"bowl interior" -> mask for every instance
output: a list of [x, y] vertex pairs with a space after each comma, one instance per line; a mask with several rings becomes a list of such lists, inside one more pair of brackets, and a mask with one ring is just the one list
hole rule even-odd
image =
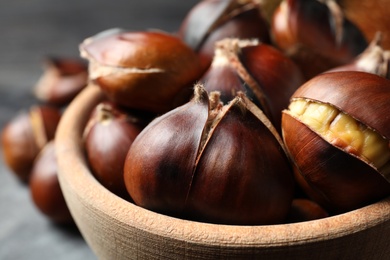
[[242, 226], [209, 224], [179, 219], [155, 213], [137, 206], [113, 194], [103, 187], [91, 174], [84, 152], [82, 140], [82, 133], [91, 111], [97, 103], [103, 100], [104, 96], [98, 87], [91, 85], [86, 88], [67, 108], [58, 128], [55, 142], [58, 160], [60, 184], [73, 217], [83, 236], [91, 248], [100, 259], [162, 258], [183, 259], [200, 258], [204, 259], [227, 258], [268, 257], [274, 259], [284, 259], [288, 256], [299, 259], [313, 259], [313, 251], [324, 259], [337, 259], [346, 255], [350, 259], [362, 259], [365, 255], [371, 259], [382, 259], [390, 254], [390, 247], [387, 242], [390, 234], [390, 198], [351, 212], [318, 220], [291, 224], [256, 226]]

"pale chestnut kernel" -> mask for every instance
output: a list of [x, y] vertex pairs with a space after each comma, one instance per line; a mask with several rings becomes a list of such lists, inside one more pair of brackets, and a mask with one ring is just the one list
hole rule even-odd
[[347, 114], [344, 113], [332, 105], [305, 99], [295, 99], [290, 104], [288, 113], [299, 120], [331, 144], [353, 155], [370, 164], [383, 174], [390, 172], [390, 155], [389, 142], [377, 132], [363, 124]]

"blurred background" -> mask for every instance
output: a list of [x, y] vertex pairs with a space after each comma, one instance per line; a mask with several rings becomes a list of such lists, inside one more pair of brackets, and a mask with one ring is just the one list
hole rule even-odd
[[[33, 87], [43, 72], [43, 60], [48, 55], [54, 55], [70, 57], [79, 57], [78, 46], [84, 39], [106, 29], [119, 27], [131, 30], [142, 30], [152, 28], [160, 29], [173, 32], [177, 30], [182, 20], [192, 6], [199, 1], [193, 0], [168, 0], [164, 1], [150, 0], [139, 1], [125, 0], [69, 0], [65, 1], [53, 0], [14, 0], [0, 2], [0, 129], [20, 111], [25, 110], [37, 102], [32, 93]], [[78, 259], [87, 260], [96, 258], [88, 247], [76, 228], [63, 227], [54, 225], [39, 212], [32, 203], [27, 185], [18, 181], [4, 164], [1, 155], [0, 164], [0, 259], [9, 260], [39, 259], [74, 260]]]

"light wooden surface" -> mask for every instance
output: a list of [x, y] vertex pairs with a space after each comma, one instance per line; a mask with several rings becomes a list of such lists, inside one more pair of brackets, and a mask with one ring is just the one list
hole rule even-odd
[[[83, 39], [103, 30], [115, 27], [121, 27], [133, 30], [141, 30], [151, 28], [157, 28], [172, 31], [177, 29], [179, 23], [189, 9], [198, 0], [169, 0], [165, 1], [151, 0], [140, 1], [120, 0], [73, 0], [61, 1], [39, 0], [13, 0], [11, 1], [0, 1], [0, 128], [21, 110], [26, 109], [37, 102], [32, 95], [32, 87], [41, 75], [43, 58], [48, 54], [70, 56], [78, 56], [78, 45]], [[53, 260], [87, 260], [96, 258], [76, 229], [70, 230], [53, 225], [34, 208], [27, 187], [16, 180], [4, 164], [1, 156], [0, 163], [0, 260]]]

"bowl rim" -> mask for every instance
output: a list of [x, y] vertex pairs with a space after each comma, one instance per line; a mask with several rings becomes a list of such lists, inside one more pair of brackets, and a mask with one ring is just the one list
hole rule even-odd
[[104, 99], [104, 95], [97, 86], [89, 85], [82, 91], [66, 109], [57, 130], [55, 141], [59, 170], [60, 187], [70, 189], [91, 206], [109, 218], [125, 225], [145, 232], [163, 237], [167, 236], [176, 240], [199, 244], [218, 245], [222, 243], [227, 247], [282, 247], [310, 243], [332, 239], [355, 233], [386, 222], [390, 222], [390, 196], [378, 202], [353, 211], [317, 220], [287, 224], [252, 226], [214, 224], [191, 221], [172, 217], [153, 212], [135, 205], [113, 194], [104, 187], [91, 175], [82, 147], [82, 132], [90, 113], [96, 104]]

